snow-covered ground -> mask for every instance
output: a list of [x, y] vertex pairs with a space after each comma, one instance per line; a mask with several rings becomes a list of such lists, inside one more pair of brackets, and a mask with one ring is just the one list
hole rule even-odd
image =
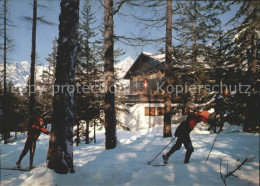
[[[1, 185], [101, 185], [223, 185], [219, 172], [220, 168], [220, 159], [223, 158], [223, 163], [222, 172], [226, 172], [226, 165], [228, 161], [229, 170], [233, 170], [236, 167], [237, 159], [241, 162], [247, 157], [256, 156], [255, 161], [248, 163], [234, 174], [238, 177], [231, 176], [226, 179], [227, 185], [259, 185], [259, 134], [250, 134], [241, 132], [231, 133], [220, 133], [207, 163], [205, 162], [211, 146], [216, 135], [203, 130], [203, 126], [199, 125], [191, 134], [191, 137], [195, 151], [192, 155], [189, 165], [183, 163], [185, 152], [184, 146], [172, 155], [167, 166], [153, 166], [146, 164], [150, 160], [168, 144], [171, 138], [162, 139], [162, 126], [158, 126], [146, 130], [131, 132], [123, 131], [118, 129], [118, 143], [116, 148], [112, 150], [105, 150], [104, 139], [105, 141], [104, 131], [99, 131], [97, 135], [97, 143], [88, 145], [83, 143], [79, 146], [74, 148], [74, 162], [76, 174], [57, 175], [53, 170], [47, 168], [45, 162], [46, 156], [48, 149], [48, 136], [43, 134], [40, 137], [37, 146], [34, 161], [36, 168], [29, 172], [9, 170], [1, 170]], [[17, 142], [10, 143], [6, 145], [0, 143], [1, 153], [1, 167], [14, 167], [17, 160], [23, 148], [26, 138], [26, 134], [19, 134]], [[27, 155], [22, 162], [22, 168], [28, 168], [29, 164], [29, 155]], [[156, 164], [162, 164], [161, 154], [153, 163]], [[225, 128], [225, 132], [233, 128]], [[177, 125], [174, 125], [172, 129], [174, 131]], [[169, 150], [171, 145], [166, 149]]]

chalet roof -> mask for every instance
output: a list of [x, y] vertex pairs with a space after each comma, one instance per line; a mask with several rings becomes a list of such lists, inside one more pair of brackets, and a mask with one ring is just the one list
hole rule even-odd
[[[134, 62], [133, 64], [126, 73], [124, 77], [124, 79], [128, 79], [132, 76], [134, 76], [144, 74], [150, 74], [155, 73], [159, 71], [164, 72], [165, 67], [165, 54], [155, 54], [148, 52], [142, 52], [137, 58]], [[176, 61], [175, 66], [174, 64], [174, 69], [186, 69], [190, 67], [191, 65], [191, 63], [187, 62], [182, 62]], [[201, 58], [199, 58], [198, 61], [200, 65], [204, 66], [205, 69], [209, 69], [211, 67]], [[146, 64], [143, 63], [145, 62]]]
[[[136, 75], [144, 73], [148, 74], [146, 73], [157, 71], [159, 70], [164, 71], [164, 65], [159, 65], [165, 62], [165, 54], [155, 54], [147, 52], [142, 52], [137, 58], [133, 64], [130, 68], [126, 73], [124, 77], [124, 79], [129, 79], [131, 75]], [[139, 68], [144, 59], [145, 59], [146, 63], [147, 63], [146, 68], [142, 68], [142, 69]]]
[[143, 52], [141, 53], [152, 58], [160, 63], [165, 62], [165, 54], [155, 54], [148, 52]]

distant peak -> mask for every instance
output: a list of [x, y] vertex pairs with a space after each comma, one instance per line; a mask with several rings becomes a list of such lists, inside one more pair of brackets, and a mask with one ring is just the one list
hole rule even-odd
[[129, 56], [122, 61], [119, 63], [123, 63], [128, 61], [129, 62], [130, 61], [131, 62], [135, 60]]
[[129, 55], [125, 60], [133, 60]]

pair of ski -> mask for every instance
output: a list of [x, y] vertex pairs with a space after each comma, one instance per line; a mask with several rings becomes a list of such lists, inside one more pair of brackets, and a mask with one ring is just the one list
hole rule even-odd
[[150, 164], [153, 166], [166, 166], [168, 164]]
[[14, 167], [10, 168], [0, 167], [0, 169], [5, 170], [12, 170], [25, 171], [29, 171], [33, 170], [31, 169], [27, 168], [29, 169], [24, 168], [20, 168]]

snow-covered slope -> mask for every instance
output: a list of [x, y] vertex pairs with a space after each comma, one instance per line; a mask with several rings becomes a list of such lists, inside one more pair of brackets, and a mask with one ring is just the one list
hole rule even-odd
[[[222, 172], [225, 173], [227, 162], [229, 171], [231, 171], [238, 165], [238, 161], [241, 162], [247, 157], [256, 156], [255, 161], [247, 163], [234, 173], [237, 177], [233, 176], [227, 177], [226, 181], [227, 185], [259, 185], [259, 134], [252, 134], [240, 132], [234, 133], [220, 133], [216, 141], [210, 156], [207, 162], [205, 162], [212, 144], [217, 134], [211, 134], [197, 130], [191, 131], [191, 139], [195, 150], [191, 157], [189, 165], [183, 163], [186, 150], [183, 146], [179, 151], [175, 152], [170, 158], [167, 166], [151, 166], [146, 163], [153, 159], [171, 140], [171, 138], [162, 138], [163, 126], [156, 127], [140, 131], [132, 132], [117, 130], [118, 143], [116, 148], [111, 150], [105, 150], [105, 131], [98, 131], [97, 136], [97, 143], [87, 145], [82, 142], [78, 147], [74, 146], [74, 156], [75, 174], [60, 175], [55, 173], [55, 171], [47, 168], [45, 163], [48, 150], [49, 136], [42, 134], [37, 142], [37, 146], [34, 159], [34, 165], [36, 168], [29, 172], [6, 170], [1, 170], [1, 185], [87, 185], [224, 185], [219, 173], [220, 169], [220, 160], [223, 158]], [[26, 133], [18, 135], [18, 141], [7, 144], [0, 143], [1, 153], [1, 167], [15, 167], [15, 163], [19, 157], [24, 145], [26, 138]], [[27, 154], [22, 162], [22, 168], [28, 168], [29, 164], [29, 155]], [[152, 164], [162, 164], [162, 160], [161, 155], [156, 158]], [[162, 153], [166, 153], [172, 145], [171, 143]], [[175, 131], [177, 125], [173, 125], [172, 130]], [[224, 132], [228, 130], [224, 127]]]
[[129, 80], [122, 79], [126, 73], [130, 68], [134, 62], [134, 60], [130, 57], [128, 57], [121, 62], [115, 65], [115, 73], [118, 80], [116, 84], [121, 88], [120, 93], [123, 94], [129, 94], [129, 86], [130, 84]]
[[119, 78], [123, 78], [125, 74], [130, 68], [134, 62], [134, 60], [130, 57], [128, 57], [121, 62], [115, 65], [116, 72]]

